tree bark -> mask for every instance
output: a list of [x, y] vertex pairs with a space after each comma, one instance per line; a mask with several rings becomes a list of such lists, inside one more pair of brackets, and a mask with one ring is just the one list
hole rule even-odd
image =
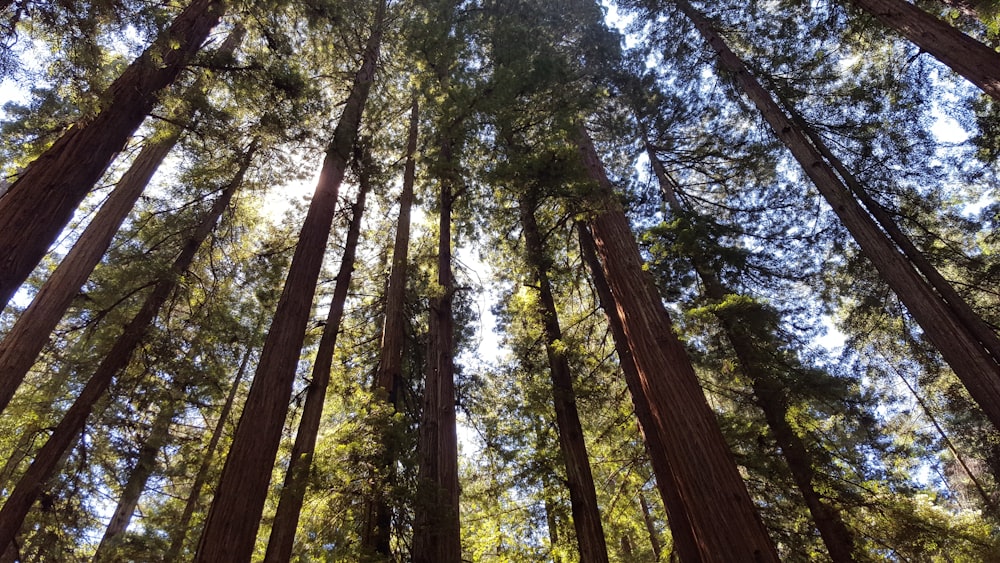
[[608, 552], [582, 427], [575, 400], [575, 394], [569, 363], [564, 353], [558, 349], [562, 336], [549, 277], [546, 254], [534, 213], [537, 205], [534, 197], [524, 194], [519, 199], [521, 223], [525, 239], [526, 257], [539, 291], [539, 310], [543, 325], [545, 345], [550, 371], [557, 428], [560, 446], [567, 474], [566, 484], [570, 492], [571, 506], [580, 554], [580, 562], [608, 562]]
[[853, 4], [867, 12], [887, 27], [897, 32], [974, 84], [995, 100], [1000, 101], [1000, 54], [933, 15], [904, 0], [849, 0]]
[[367, 193], [369, 189], [370, 159], [366, 156], [357, 165], [360, 179], [358, 193], [345, 243], [345, 247], [332, 300], [313, 366], [312, 381], [308, 388], [299, 425], [273, 523], [264, 562], [277, 563], [290, 561], [301, 508], [303, 503], [331, 373], [334, 351], [354, 268], [355, 258]]
[[879, 229], [872, 218], [858, 202], [802, 131], [783, 111], [781, 107], [750, 73], [742, 61], [715, 32], [708, 21], [685, 0], [674, 0], [675, 5], [690, 18], [705, 39], [718, 55], [721, 63], [756, 106], [781, 141], [786, 145], [869, 259], [924, 331], [926, 337], [940, 352], [994, 426], [1000, 429], [1000, 366], [941, 298], [935, 292], [894, 244]]
[[[52, 332], [110, 245], [115, 235], [158, 168], [180, 138], [183, 130], [174, 123], [188, 123], [194, 116], [194, 107], [185, 103], [183, 108], [174, 112], [168, 125], [142, 149], [93, 219], [55, 270], [47, 280], [0, 344], [0, 413], [4, 410], [40, 353]], [[242, 38], [243, 28], [237, 28], [227, 38], [216, 54], [217, 59], [231, 56]], [[188, 101], [203, 90], [203, 80], [199, 79], [181, 98]]]
[[655, 561], [659, 561], [662, 553], [662, 546], [659, 533], [654, 522], [648, 503], [641, 491], [638, 495], [643, 516], [644, 523], [646, 527]]
[[[399, 200], [399, 212], [395, 236], [389, 280], [387, 288], [380, 357], [375, 379], [376, 400], [384, 402], [394, 413], [398, 410], [399, 392], [404, 377], [402, 369], [405, 337], [405, 298], [412, 203], [414, 199], [415, 161], [418, 138], [419, 110], [418, 95], [414, 91], [412, 102], [406, 150], [402, 189]], [[375, 485], [373, 493], [375, 497], [370, 504], [362, 536], [362, 545], [369, 551], [387, 558], [391, 556], [390, 540], [392, 512], [384, 493], [395, 485], [395, 469], [398, 448], [389, 429], [385, 428], [382, 432], [380, 443], [381, 450], [377, 468], [382, 485]]]
[[440, 153], [441, 165], [446, 170], [440, 174], [440, 204], [437, 293], [430, 300], [427, 367], [418, 445], [418, 497], [416, 502], [412, 557], [415, 563], [460, 563], [461, 556], [454, 373], [454, 322], [452, 308], [454, 286], [451, 273], [451, 218], [454, 188], [456, 183], [451, 141], [447, 131], [442, 133]]
[[137, 314], [126, 326], [79, 395], [50, 436], [18, 483], [0, 511], [0, 550], [6, 549], [20, 528], [31, 506], [37, 498], [45, 482], [50, 478], [60, 459], [80, 434], [93, 407], [109, 388], [114, 377], [126, 367], [135, 349], [141, 342], [160, 309], [175, 288], [181, 275], [188, 269], [201, 245], [211, 232], [242, 182], [256, 149], [252, 146], [244, 156], [238, 173], [218, 198], [197, 227], [169, 269], [156, 283]]
[[647, 400], [655, 428], [660, 435], [679, 495], [686, 511], [701, 558], [705, 561], [778, 561], [777, 553], [760, 520], [701, 388], [684, 348], [673, 332], [670, 319], [649, 274], [645, 272], [634, 236], [587, 132], [582, 126], [576, 138], [585, 170], [598, 188], [591, 202], [595, 207], [590, 223], [598, 254], [639, 375], [641, 389]]
[[379, 5], [360, 68], [326, 154], [320, 177], [295, 249], [289, 271], [233, 441], [199, 544], [196, 561], [211, 562], [227, 561], [240, 562], [250, 560], [289, 403], [294, 377], [338, 197], [338, 191], [357, 138], [363, 111], [375, 75], [382, 37], [385, 2]]
[[194, 0], [163, 33], [117, 78], [102, 97], [107, 101], [102, 110], [92, 119], [75, 124], [24, 170], [0, 199], [0, 311], [38, 263], [112, 160], [154, 106], [159, 92], [172, 83], [201, 47], [209, 32], [218, 22], [225, 10], [225, 0]]

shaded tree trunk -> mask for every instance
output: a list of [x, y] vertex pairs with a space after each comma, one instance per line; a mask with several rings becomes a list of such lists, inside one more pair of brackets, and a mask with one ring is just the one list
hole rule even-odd
[[172, 83], [201, 47], [209, 32], [218, 22], [225, 10], [225, 0], [194, 0], [163, 33], [112, 84], [102, 97], [106, 101], [102, 109], [94, 118], [75, 124], [23, 171], [0, 199], [0, 311], [38, 263], [112, 160], [154, 106], [159, 92]]
[[585, 170], [598, 188], [591, 200], [595, 209], [590, 225], [599, 257], [638, 372], [642, 390], [674, 476], [673, 481], [685, 509], [702, 561], [778, 561], [777, 553], [755, 509], [682, 345], [673, 332], [670, 319], [649, 274], [645, 272], [634, 236], [587, 132], [582, 126], [576, 137]]
[[995, 100], [1000, 101], [1000, 54], [937, 17], [904, 0], [849, 0], [852, 4], [867, 12], [887, 27], [897, 32], [974, 84]]
[[535, 198], [523, 193], [519, 202], [521, 223], [525, 239], [527, 262], [538, 285], [540, 314], [543, 325], [546, 352], [549, 364], [560, 449], [564, 460], [567, 474], [566, 484], [569, 490], [574, 524], [582, 563], [608, 562], [608, 552], [582, 427], [577, 409], [570, 366], [564, 352], [557, 348], [562, 336], [548, 273], [548, 261], [534, 213], [537, 206]]
[[456, 402], [454, 380], [454, 322], [452, 308], [454, 285], [451, 272], [451, 220], [454, 187], [457, 183], [452, 152], [452, 140], [443, 131], [439, 158], [445, 171], [440, 174], [439, 227], [437, 294], [430, 299], [427, 366], [418, 447], [418, 497], [416, 501], [412, 557], [415, 563], [458, 563], [461, 559], [457, 455]]
[[345, 247], [332, 300], [313, 366], [311, 383], [308, 388], [300, 421], [270, 535], [264, 561], [276, 563], [290, 561], [301, 508], [303, 503], [331, 373], [334, 351], [354, 268], [355, 258], [367, 193], [370, 187], [370, 159], [367, 155], [356, 161], [359, 178], [359, 189], [345, 243]]
[[218, 198], [197, 227], [167, 272], [160, 277], [138, 312], [126, 326], [81, 392], [52, 433], [10, 495], [0, 512], [0, 549], [6, 549], [20, 528], [27, 513], [57, 466], [60, 459], [80, 434], [95, 404], [105, 393], [118, 373], [126, 367], [134, 351], [138, 347], [159, 311], [175, 288], [181, 275], [188, 269], [201, 245], [211, 232], [242, 182], [256, 149], [252, 146], [244, 156], [238, 173]]
[[[110, 245], [115, 235], [158, 168], [180, 138], [183, 129], [168, 123], [165, 131], [158, 134], [142, 149], [98, 212], [53, 273], [49, 277], [0, 344], [0, 411], [4, 410], [40, 353], [52, 332]], [[243, 28], [236, 28], [217, 51], [216, 58], [230, 57], [243, 36]], [[193, 118], [194, 107], [186, 105], [172, 114], [170, 123], [187, 123]], [[198, 80], [181, 99], [190, 100], [203, 90], [203, 80]]]
[[704, 38], [716, 52], [723, 67], [733, 74], [733, 78], [755, 105], [780, 139], [789, 149], [869, 259], [924, 331], [926, 337], [940, 352], [994, 426], [1000, 429], [1000, 365], [915, 269], [913, 265], [885, 235], [838, 177], [802, 131], [783, 111], [781, 107], [750, 73], [742, 61], [715, 32], [708, 21], [684, 0], [674, 0], [675, 4], [690, 18]]
[[558, 523], [554, 504], [547, 495], [544, 500], [544, 505], [546, 516], [547, 531], [550, 544], [550, 550], [553, 563], [563, 563], [557, 552], [559, 542]]
[[362, 63], [326, 154], [318, 183], [297, 242], [292, 261], [233, 442], [199, 544], [196, 560], [215, 563], [221, 561], [249, 561], [252, 552], [288, 407], [295, 373], [338, 197], [338, 191], [357, 138], [363, 111], [376, 71], [382, 36], [385, 5], [381, 2], [375, 16], [372, 32], [365, 47]]
[[[404, 311], [411, 215], [411, 209], [414, 198], [415, 164], [418, 136], [419, 110], [417, 93], [413, 92], [407, 142], [402, 189], [399, 200], [399, 212], [393, 248], [390, 274], [386, 294], [385, 314], [379, 362], [375, 378], [375, 389], [376, 399], [384, 402], [394, 412], [398, 409], [399, 399], [398, 395], [403, 379], [402, 369], [404, 349], [406, 316]], [[395, 468], [398, 448], [389, 429], [384, 428], [380, 442], [381, 451], [377, 469], [384, 478], [381, 484], [373, 487], [375, 497], [370, 504], [362, 536], [362, 544], [368, 551], [376, 553], [383, 557], [391, 557], [390, 540], [392, 514], [385, 493], [395, 485]]]
[[660, 561], [662, 550], [662, 546], [659, 533], [656, 527], [655, 521], [653, 519], [650, 508], [644, 496], [641, 491], [638, 495], [643, 516], [644, 523], [646, 527], [654, 557], [656, 561]]

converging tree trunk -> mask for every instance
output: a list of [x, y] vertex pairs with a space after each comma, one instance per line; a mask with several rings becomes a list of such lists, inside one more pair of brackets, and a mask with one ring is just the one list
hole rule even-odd
[[[301, 508], [303, 503], [331, 373], [334, 351], [354, 268], [355, 258], [365, 206], [365, 199], [370, 187], [370, 156], [366, 154], [362, 158], [354, 160], [360, 184], [345, 244], [344, 252], [327, 318], [313, 365], [312, 380], [309, 385], [289, 463], [274, 519], [264, 560], [270, 563], [277, 563], [290, 561]], [[367, 149], [358, 152], [367, 153]]]
[[720, 62], [769, 123], [777, 136], [789, 149], [868, 258], [923, 330], [926, 337], [939, 351], [996, 428], [1000, 428], [1000, 364], [914, 267], [878, 226], [799, 127], [785, 114], [781, 107], [751, 74], [741, 59], [729, 48], [704, 17], [684, 0], [674, 0], [675, 5], [687, 16], [718, 55]]
[[[4, 410], [40, 353], [52, 332], [110, 245], [115, 235], [158, 168], [177, 143], [183, 131], [177, 124], [188, 123], [193, 117], [195, 107], [185, 102], [180, 109], [174, 111], [169, 124], [142, 149], [87, 227], [53, 273], [49, 277], [0, 344], [0, 411]], [[236, 28], [217, 51], [215, 58], [222, 59], [231, 56], [242, 38], [243, 28]], [[188, 101], [203, 91], [203, 80], [199, 79], [181, 99]]]
[[0, 312], [42, 258], [106, 168], [155, 105], [158, 93], [173, 82], [182, 69], [189, 63], [225, 10], [226, 0], [194, 0], [165, 31], [114, 82], [103, 95], [105, 102], [101, 111], [91, 119], [75, 124], [22, 172], [0, 199]]
[[12, 492], [0, 512], [0, 551], [6, 549], [20, 528], [31, 506], [37, 498], [45, 482], [50, 478], [63, 455], [74, 442], [86, 424], [86, 420], [96, 403], [106, 392], [116, 375], [125, 368], [163, 305], [172, 293], [184, 272], [188, 269], [201, 245], [214, 228], [237, 189], [241, 186], [255, 151], [256, 142], [243, 156], [239, 171], [214, 203], [212, 207], [192, 233], [168, 271], [160, 277], [136, 314], [126, 326], [72, 405], [67, 411]]
[[587, 132], [581, 127], [576, 138], [585, 170], [597, 188], [591, 202], [595, 208], [589, 222], [603, 270], [612, 294], [639, 377], [642, 390], [674, 476], [674, 483], [686, 511], [701, 558], [705, 561], [778, 561], [777, 553], [755, 509], [683, 347], [673, 331], [669, 317], [658, 293], [643, 265], [634, 236]]
[[569, 490], [574, 524], [582, 563], [608, 561], [607, 547], [582, 427], [577, 409], [570, 366], [564, 352], [558, 348], [563, 338], [548, 273], [547, 256], [535, 216], [536, 198], [522, 192], [519, 202], [521, 223], [525, 239], [526, 257], [539, 293], [539, 310], [543, 325], [543, 335], [552, 383], [553, 399], [559, 442], [567, 473], [566, 485]]
[[326, 154], [318, 183], [299, 236], [285, 283], [233, 441], [199, 544], [196, 560], [215, 563], [221, 561], [249, 561], [252, 552], [288, 407], [293, 383], [317, 282], [337, 203], [339, 188], [356, 141], [366, 100], [375, 76], [383, 31], [385, 6], [383, 1], [376, 11], [371, 34], [364, 49], [363, 60]]

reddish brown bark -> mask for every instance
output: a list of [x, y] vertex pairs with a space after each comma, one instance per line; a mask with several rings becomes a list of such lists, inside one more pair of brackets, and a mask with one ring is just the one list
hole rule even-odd
[[577, 138], [585, 170], [598, 188], [593, 203], [596, 209], [590, 223], [598, 255], [616, 306], [615, 314], [620, 318], [656, 430], [660, 435], [679, 496], [684, 506], [701, 559], [705, 561], [778, 561], [777, 554], [762, 524], [702, 391], [688, 356], [673, 331], [669, 317], [643, 263], [628, 222], [586, 131], [581, 129]]
[[933, 15], [904, 0], [849, 0], [855, 5], [869, 13], [887, 27], [897, 32], [974, 84], [994, 99], [1000, 101], [1000, 54]]
[[159, 92], [171, 84], [200, 48], [211, 29], [217, 24], [225, 9], [225, 0], [193, 0], [165, 32], [117, 78], [102, 97], [107, 101], [101, 111], [92, 119], [75, 124], [47, 150], [26, 168], [0, 199], [0, 311], [4, 308], [11, 297], [39, 262], [108, 165], [154, 106]]
[[290, 561], [301, 508], [303, 503], [331, 373], [334, 352], [354, 268], [355, 258], [367, 193], [370, 187], [369, 178], [370, 159], [364, 158], [358, 166], [359, 190], [345, 244], [345, 249], [329, 311], [314, 362], [311, 382], [308, 388], [299, 425], [271, 531], [264, 561], [275, 563]]
[[141, 342], [153, 320], [176, 286], [180, 277], [189, 267], [202, 243], [213, 229], [235, 192], [239, 187], [249, 166], [254, 149], [250, 148], [246, 155], [239, 171], [197, 227], [169, 269], [156, 283], [138, 312], [126, 326], [79, 395], [45, 443], [0, 510], [0, 550], [6, 549], [21, 526], [28, 511], [40, 493], [43, 485], [51, 476], [59, 461], [81, 432], [95, 404], [105, 393], [118, 373], [126, 367], [135, 349]]
[[297, 242], [292, 261], [233, 442], [199, 544], [196, 560], [215, 563], [221, 561], [248, 561], [251, 556], [289, 403], [295, 373], [337, 201], [339, 188], [356, 141], [366, 100], [375, 76], [382, 37], [384, 4], [379, 5], [372, 32], [365, 48], [362, 63], [326, 154], [318, 183]]
[[539, 293], [539, 310], [543, 325], [544, 340], [549, 365], [558, 438], [566, 470], [566, 485], [569, 491], [581, 563], [608, 562], [608, 552], [582, 427], [575, 400], [575, 393], [569, 363], [564, 353], [557, 348], [562, 336], [548, 272], [546, 253], [535, 216], [536, 203], [532, 196], [522, 195], [519, 201], [521, 224], [525, 239], [526, 257]]
[[674, 0], [675, 4], [690, 18], [705, 39], [718, 55], [721, 63], [756, 106], [781, 141], [786, 145], [869, 259], [924, 331], [926, 337], [940, 352], [994, 426], [1000, 428], [1000, 365], [915, 269], [913, 265], [883, 233], [798, 126], [785, 114], [781, 107], [750, 73], [742, 61], [725, 43], [705, 18], [684, 0]]
[[[411, 215], [411, 208], [414, 200], [415, 162], [418, 138], [419, 111], [418, 98], [414, 92], [412, 102], [401, 194], [399, 200], [399, 212], [394, 243], [389, 281], [387, 286], [380, 359], [375, 378], [376, 401], [382, 401], [394, 411], [398, 409], [398, 393], [403, 381], [403, 360], [406, 316], [404, 311]], [[385, 478], [380, 485], [376, 484], [373, 492], [375, 496], [369, 508], [362, 534], [362, 544], [366, 549], [383, 557], [390, 557], [391, 510], [385, 497], [385, 492], [394, 485], [397, 446], [393, 442], [392, 433], [385, 429], [380, 440], [382, 450], [377, 471]]]

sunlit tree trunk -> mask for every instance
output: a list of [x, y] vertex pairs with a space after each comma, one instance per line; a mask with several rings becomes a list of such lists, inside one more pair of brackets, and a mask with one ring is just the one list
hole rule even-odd
[[221, 561], [249, 561], [252, 552], [288, 407], [294, 378], [323, 258], [337, 204], [338, 192], [356, 141], [366, 100], [375, 76], [381, 42], [385, 7], [383, 2], [377, 9], [371, 34], [365, 48], [362, 63], [326, 154], [318, 183], [297, 242], [288, 274], [233, 441], [199, 544], [196, 560], [215, 563]]
[[101, 111], [91, 119], [75, 124], [23, 171], [0, 199], [0, 311], [42, 258], [109, 164], [155, 105], [158, 93], [172, 83], [197, 52], [213, 27], [217, 24], [225, 9], [225, 0], [194, 0], [153, 43], [114, 82], [102, 97], [105, 102]]
[[67, 411], [12, 492], [0, 512], [0, 549], [6, 549], [21, 526], [25, 517], [58, 464], [59, 459], [65, 454], [84, 428], [87, 419], [97, 401], [105, 394], [115, 376], [124, 369], [163, 305], [175, 288], [180, 278], [190, 265], [201, 245], [214, 228], [235, 192], [242, 183], [255, 149], [251, 148], [244, 156], [239, 171], [192, 233], [168, 271], [160, 277], [138, 312], [126, 326], [72, 405]]
[[301, 509], [304, 499], [331, 372], [334, 352], [354, 268], [356, 250], [359, 239], [367, 192], [369, 191], [370, 159], [365, 157], [356, 163], [360, 180], [358, 193], [345, 243], [345, 248], [326, 322], [313, 365], [311, 382], [308, 388], [297, 433], [275, 515], [264, 560], [271, 563], [290, 561]]
[[566, 484], [569, 490], [574, 524], [582, 563], [608, 561], [608, 552], [582, 427], [577, 409], [570, 367], [564, 352], [558, 349], [562, 336], [548, 272], [546, 253], [534, 214], [536, 206], [535, 198], [529, 195], [522, 195], [519, 202], [521, 222], [525, 240], [527, 262], [538, 285], [540, 311], [543, 324], [544, 338], [552, 385], [554, 407], [560, 447], [567, 473]]

